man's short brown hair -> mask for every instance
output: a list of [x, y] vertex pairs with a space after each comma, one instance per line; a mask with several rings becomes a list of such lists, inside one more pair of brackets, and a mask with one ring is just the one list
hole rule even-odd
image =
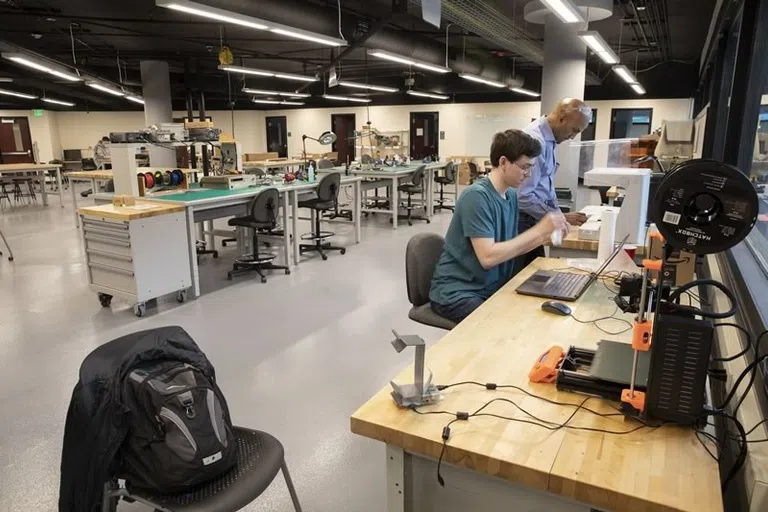
[[511, 129], [494, 135], [490, 151], [491, 163], [493, 167], [499, 167], [500, 157], [505, 156], [509, 161], [514, 162], [518, 160], [521, 156], [526, 156], [530, 158], [537, 158], [541, 153], [541, 146], [539, 142], [531, 136], [520, 130]]

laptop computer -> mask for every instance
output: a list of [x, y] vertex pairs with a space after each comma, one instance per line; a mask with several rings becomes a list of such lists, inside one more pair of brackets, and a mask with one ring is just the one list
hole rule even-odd
[[606, 260], [596, 272], [586, 273], [577, 273], [541, 270], [537, 271], [517, 288], [516, 292], [520, 294], [555, 299], [563, 301], [576, 301], [604, 271], [621, 251], [629, 236], [628, 234], [622, 241], [618, 243], [614, 251]]

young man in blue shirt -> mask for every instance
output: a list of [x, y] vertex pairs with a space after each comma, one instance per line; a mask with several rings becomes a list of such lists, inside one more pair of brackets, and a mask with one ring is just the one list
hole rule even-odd
[[459, 323], [509, 280], [515, 273], [515, 258], [525, 254], [547, 242], [555, 230], [567, 233], [568, 225], [560, 211], [546, 214], [537, 225], [518, 236], [518, 210], [516, 190], [529, 174], [533, 161], [541, 152], [541, 146], [535, 139], [519, 130], [508, 130], [494, 135], [490, 153], [493, 168], [488, 175], [469, 187], [459, 198], [446, 237], [445, 244], [431, 281], [430, 297], [431, 305], [436, 314]]

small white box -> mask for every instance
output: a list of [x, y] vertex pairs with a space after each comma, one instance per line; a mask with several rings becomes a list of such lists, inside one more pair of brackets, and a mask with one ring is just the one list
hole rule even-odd
[[601, 224], [600, 220], [590, 220], [581, 225], [578, 229], [578, 238], [581, 240], [585, 240], [598, 241], [600, 236], [600, 230]]

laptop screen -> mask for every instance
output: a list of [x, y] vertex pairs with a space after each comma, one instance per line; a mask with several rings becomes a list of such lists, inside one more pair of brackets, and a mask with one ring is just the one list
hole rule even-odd
[[609, 256], [601, 266], [593, 275], [600, 276], [605, 270], [611, 262], [612, 262], [622, 249], [630, 235], [626, 235], [616, 246], [613, 253]]

